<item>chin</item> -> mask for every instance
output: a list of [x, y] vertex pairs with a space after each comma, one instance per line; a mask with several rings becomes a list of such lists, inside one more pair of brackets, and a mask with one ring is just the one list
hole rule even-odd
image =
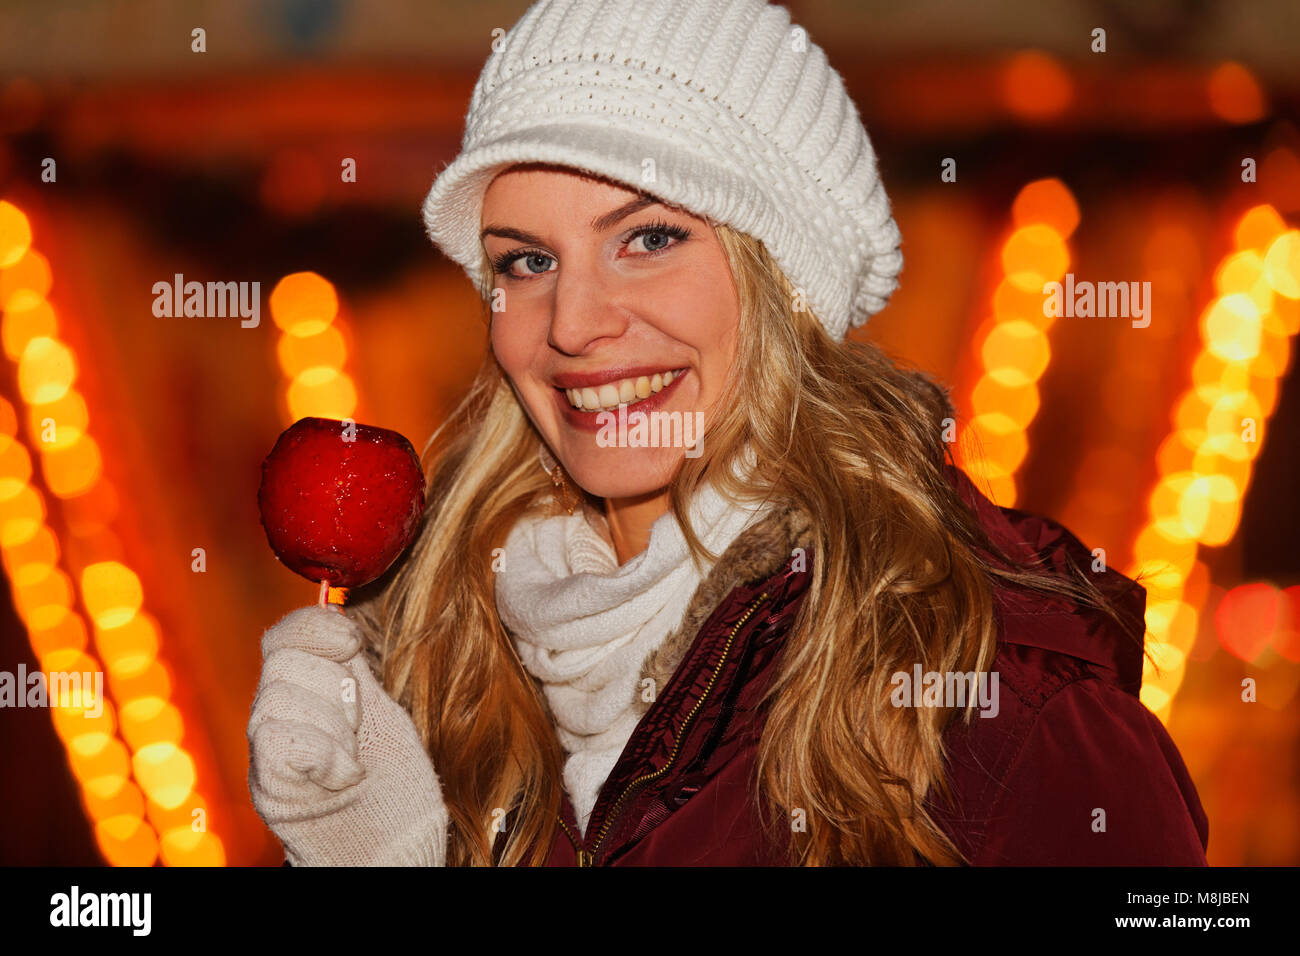
[[658, 493], [665, 489], [683, 458], [683, 451], [677, 448], [659, 449], [629, 449], [597, 448], [582, 456], [582, 460], [564, 464], [566, 473], [587, 493], [602, 498], [631, 498]]

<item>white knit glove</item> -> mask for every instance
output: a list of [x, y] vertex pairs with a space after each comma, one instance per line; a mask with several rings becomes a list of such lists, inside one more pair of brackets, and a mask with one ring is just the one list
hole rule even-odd
[[365, 663], [358, 626], [335, 607], [308, 606], [291, 612], [266, 631], [262, 640], [263, 668], [248, 727], [250, 750], [249, 788], [256, 812], [281, 841], [292, 866], [367, 865], [444, 866], [447, 818], [439, 782], [410, 715], [386, 693]]

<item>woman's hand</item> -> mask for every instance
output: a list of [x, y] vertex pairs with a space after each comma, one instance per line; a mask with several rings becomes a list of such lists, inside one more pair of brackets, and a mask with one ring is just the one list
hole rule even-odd
[[281, 841], [291, 865], [444, 865], [447, 816], [436, 774], [408, 712], [389, 697], [370, 670], [361, 651], [362, 640], [355, 624], [335, 607], [308, 606], [291, 612], [265, 632], [262, 640], [263, 668], [248, 727], [250, 750], [249, 786], [256, 811]]

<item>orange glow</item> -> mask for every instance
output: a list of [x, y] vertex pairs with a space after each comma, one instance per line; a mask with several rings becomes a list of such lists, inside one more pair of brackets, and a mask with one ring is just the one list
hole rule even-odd
[[65, 649], [45, 654], [40, 661], [40, 669], [48, 674], [53, 673], [61, 676], [46, 685], [50, 706], [77, 712], [88, 709], [94, 711], [99, 707], [101, 700], [97, 693], [102, 686], [102, 679], [97, 661], [83, 650]]
[[5, 354], [11, 361], [17, 361], [28, 344], [34, 337], [57, 337], [58, 323], [53, 309], [49, 302], [43, 298], [28, 304], [27, 308], [6, 310], [0, 324], [0, 336]]
[[199, 832], [205, 828], [209, 807], [200, 794], [192, 792], [185, 800], [173, 807], [164, 807], [152, 800], [146, 800], [146, 815], [157, 831], [162, 833], [181, 828], [190, 829], [197, 826]]
[[1032, 182], [1023, 187], [1013, 203], [1013, 220], [1017, 226], [1026, 226], [1039, 223], [1049, 226], [1063, 238], [1068, 238], [1077, 226], [1080, 218], [1079, 208], [1071, 192], [1059, 178], [1048, 178]]
[[83, 802], [87, 815], [95, 822], [115, 816], [127, 816], [140, 819], [144, 818], [144, 798], [138, 787], [128, 779], [123, 779], [118, 787], [109, 789], [106, 782], [93, 788], [82, 789]]
[[48, 295], [52, 280], [49, 264], [45, 257], [34, 249], [29, 250], [14, 264], [0, 271], [0, 305], [6, 312], [12, 309], [21, 311], [36, 307]]
[[978, 442], [980, 454], [993, 469], [990, 474], [1010, 474], [1018, 468], [1028, 451], [1027, 440], [1023, 429], [1012, 419], [999, 413], [991, 413], [977, 416], [971, 420], [969, 428]]
[[17, 413], [12, 405], [0, 395], [0, 448], [4, 447], [17, 436]]
[[92, 534], [104, 528], [117, 517], [120, 504], [115, 488], [110, 481], [101, 477], [86, 493], [63, 500], [64, 516], [72, 535], [83, 536]]
[[146, 746], [161, 742], [180, 744], [183, 731], [181, 715], [175, 706], [160, 697], [144, 697], [125, 701], [118, 711], [122, 734], [132, 749], [137, 751]]
[[61, 498], [74, 497], [87, 491], [97, 482], [102, 472], [102, 460], [97, 443], [88, 435], [82, 434], [81, 438], [69, 447], [50, 451], [42, 455], [43, 474], [52, 494]]
[[1289, 230], [1273, 240], [1268, 249], [1264, 260], [1267, 279], [1269, 284], [1274, 291], [1290, 299], [1300, 298], [1300, 230]]
[[209, 832], [196, 832], [188, 826], [167, 830], [162, 837], [162, 855], [164, 863], [169, 866], [225, 866], [224, 846], [216, 835]]
[[1044, 297], [1040, 286], [1028, 289], [1022, 287], [1004, 277], [999, 283], [994, 293], [993, 310], [999, 320], [1019, 319], [1030, 322], [1040, 328], [1048, 326], [1053, 320], [1043, 314]]
[[[1197, 448], [1204, 439], [1204, 420], [1213, 402], [1224, 395], [1234, 393], [1218, 383], [1197, 386], [1184, 392], [1175, 408], [1173, 419], [1174, 423], [1182, 434], [1189, 448]], [[1202, 433], [1196, 440], [1192, 441], [1194, 432]]]
[[1281, 593], [1281, 604], [1277, 626], [1272, 647], [1279, 655], [1293, 663], [1300, 663], [1300, 584], [1285, 588]]
[[5, 551], [3, 555], [3, 563], [5, 571], [14, 587], [22, 587], [40, 581], [53, 570], [58, 560], [59, 552], [57, 541], [48, 526], [42, 526], [30, 540]]
[[1189, 483], [1180, 496], [1177, 506], [1177, 513], [1189, 535], [1210, 546], [1226, 543], [1231, 538], [1239, 514], [1241, 498], [1240, 491], [1231, 480], [1221, 474], [1199, 476]]
[[1262, 255], [1276, 237], [1286, 231], [1286, 224], [1278, 212], [1270, 205], [1265, 204], [1252, 208], [1243, 215], [1234, 233], [1235, 242], [1238, 249], [1254, 251]]
[[[1201, 349], [1191, 367], [1192, 386], [1180, 396], [1173, 410], [1173, 429], [1159, 447], [1155, 460], [1161, 474], [1149, 497], [1149, 520], [1136, 541], [1130, 576], [1158, 569], [1162, 559], [1177, 565], [1150, 585], [1147, 621], [1152, 646], [1162, 648], [1161, 660], [1175, 664], [1142, 689], [1141, 699], [1163, 722], [1183, 677], [1183, 663], [1195, 644], [1195, 618], [1209, 586], [1203, 581], [1194, 587], [1178, 580], [1202, 565], [1195, 560], [1199, 546], [1223, 546], [1231, 541], [1238, 527], [1255, 457], [1262, 446], [1267, 419], [1277, 400], [1278, 378], [1289, 365], [1293, 325], [1275, 292], [1285, 294], [1295, 270], [1288, 238], [1291, 234], [1274, 208], [1263, 204], [1243, 214], [1234, 232], [1237, 249], [1224, 256], [1213, 273], [1217, 297], [1206, 306], [1200, 319]], [[1233, 589], [1216, 610], [1215, 621], [1221, 645], [1237, 656], [1252, 661], [1266, 648], [1274, 633], [1275, 591], [1269, 586]]]
[[1261, 404], [1271, 406], [1270, 395], [1275, 395], [1278, 382], [1289, 368], [1292, 356], [1292, 345], [1291, 338], [1295, 330], [1286, 328], [1279, 312], [1275, 309], [1263, 314], [1261, 325], [1262, 338], [1260, 354], [1249, 365], [1249, 380], [1246, 387], [1259, 391]]
[[30, 224], [25, 214], [17, 207], [7, 201], [0, 200], [0, 268], [7, 268], [18, 262], [28, 250], [32, 239]]
[[1266, 313], [1271, 309], [1273, 292], [1267, 280], [1264, 259], [1253, 250], [1245, 250], [1226, 257], [1215, 272], [1214, 281], [1216, 291], [1223, 295], [1246, 294], [1259, 312]]
[[104, 735], [107, 740], [116, 732], [116, 715], [110, 700], [104, 700], [101, 714], [94, 716], [83, 712], [82, 708], [66, 708], [60, 707], [50, 708], [56, 732], [64, 743], [70, 745], [72, 741], [79, 738], [88, 739], [86, 735]]
[[164, 665], [156, 658], [143, 657], [131, 658], [123, 658], [115, 665], [108, 665], [110, 689], [116, 698], [124, 700], [147, 696], [169, 697], [171, 693], [171, 680]]
[[[1205, 423], [1206, 428], [1214, 438], [1220, 440], [1227, 438], [1230, 443], [1226, 445], [1215, 444], [1215, 448], [1241, 449], [1241, 431], [1243, 419], [1252, 419], [1258, 422], [1262, 421], [1264, 413], [1256, 397], [1250, 392], [1242, 390], [1221, 395], [1213, 402], [1206, 414]], [[1240, 458], [1250, 457], [1250, 453], [1242, 451]]]
[[108, 629], [125, 624], [139, 611], [143, 597], [141, 583], [133, 571], [116, 561], [107, 561], [89, 565], [81, 574], [81, 589], [83, 601], [96, 627]]
[[80, 650], [87, 646], [87, 633], [83, 619], [77, 614], [69, 614], [52, 626], [45, 628], [29, 628], [29, 639], [38, 660], [42, 661], [43, 667], [46, 656], [56, 651], [65, 649]]
[[79, 440], [88, 426], [89, 417], [85, 400], [76, 389], [69, 389], [65, 395], [50, 403], [29, 406], [27, 420], [28, 432], [39, 444], [40, 451], [45, 452], [68, 448]]
[[1221, 297], [1212, 304], [1203, 317], [1203, 333], [1208, 349], [1223, 359], [1230, 361], [1247, 361], [1260, 353], [1262, 323], [1259, 309], [1249, 296], [1239, 293]]
[[319, 333], [305, 338], [291, 335], [282, 336], [277, 347], [278, 360], [285, 374], [292, 377], [316, 367], [341, 368], [346, 358], [346, 348], [342, 334], [336, 327], [332, 326]]
[[18, 493], [0, 503], [0, 547], [11, 548], [31, 540], [39, 531], [45, 520], [46, 512], [43, 499], [37, 491], [29, 485], [23, 487]]
[[[95, 644], [107, 667], [115, 673], [136, 674], [143, 670], [156, 656], [159, 644], [158, 630], [149, 615], [135, 613], [116, 626], [96, 626], [95, 631]], [[119, 699], [125, 699], [124, 695], [118, 694]]]
[[289, 386], [287, 398], [291, 418], [295, 421], [303, 417], [320, 417], [338, 419], [353, 417], [357, 402], [357, 393], [350, 376], [335, 369], [325, 369], [317, 367], [294, 379]]
[[1231, 589], [1224, 595], [1215, 612], [1214, 621], [1220, 645], [1231, 654], [1245, 661], [1254, 661], [1268, 646], [1278, 623], [1281, 607], [1281, 597], [1276, 587], [1266, 582], [1251, 582]]
[[953, 453], [956, 460], [996, 504], [1014, 508], [1018, 493], [1015, 474], [1029, 452], [1026, 431], [1038, 412], [1040, 401], [1037, 384], [1052, 357], [1047, 332], [1055, 320], [1044, 314], [1044, 285], [1061, 277], [1069, 266], [1070, 258], [1065, 236], [1073, 232], [1079, 221], [1079, 208], [1067, 186], [1057, 178], [1032, 181], [1019, 191], [1011, 209], [1015, 228], [1000, 251], [1004, 274], [993, 295], [994, 319], [981, 344], [980, 354], [983, 370], [971, 393], [972, 420], [963, 429]]
[[999, 323], [990, 331], [981, 349], [982, 360], [988, 372], [1004, 385], [1015, 387], [1030, 384], [1038, 379], [1044, 372], [1050, 360], [1050, 349], [1046, 336], [1036, 327], [1025, 321], [1014, 320]]
[[1231, 123], [1251, 123], [1263, 118], [1266, 112], [1265, 96], [1252, 73], [1239, 63], [1226, 62], [1213, 69], [1207, 80], [1207, 93], [1211, 109], [1217, 116]]
[[1007, 506], [1008, 502], [1014, 503], [1017, 493], [1015, 478], [994, 462], [974, 457], [969, 459], [969, 464], [962, 465], [974, 482], [988, 498], [996, 504]]
[[1164, 474], [1190, 469], [1196, 450], [1199, 446], [1199, 439], [1194, 430], [1180, 428], [1169, 433], [1157, 449], [1155, 459], [1158, 472]]
[[[16, 362], [17, 389], [27, 406], [23, 414], [0, 398], [0, 546], [16, 609], [27, 628], [31, 646], [49, 679], [50, 712], [90, 819], [96, 821], [96, 841], [110, 865], [151, 865], [159, 855], [159, 833], [144, 819], [146, 791], [159, 805], [178, 806], [194, 791], [194, 761], [179, 744], [184, 728], [181, 712], [168, 699], [172, 680], [158, 659], [157, 622], [142, 612], [143, 588], [135, 573], [116, 560], [123, 548], [107, 524], [115, 518], [119, 502], [111, 483], [102, 479], [101, 448], [87, 432], [89, 415], [84, 398], [73, 388], [78, 368], [74, 352], [56, 338], [55, 312], [44, 299], [52, 281], [48, 264], [40, 253], [27, 246], [11, 268], [0, 271], [0, 298], [7, 310], [0, 322], [6, 354]], [[32, 451], [39, 448], [45, 487], [59, 499], [62, 520], [73, 537], [77, 565], [90, 561], [80, 572], [81, 601], [96, 627], [96, 649], [108, 659], [105, 666], [89, 653], [85, 618], [73, 608], [73, 581], [59, 566], [60, 542], [46, 523], [45, 496], [31, 485]], [[171, 835], [175, 860], [224, 863], [224, 850], [218, 837], [186, 841]], [[103, 690], [106, 669], [110, 692], [123, 707], [120, 715], [109, 698], [94, 693]], [[31, 442], [18, 443], [18, 418], [24, 417]], [[81, 687], [82, 675], [89, 675], [90, 685]], [[133, 771], [144, 789], [129, 780]]]
[[1009, 281], [1027, 291], [1038, 291], [1041, 295], [1043, 285], [1063, 275], [1069, 264], [1069, 255], [1061, 235], [1050, 226], [1043, 224], [1034, 224], [1018, 228], [1005, 243], [1002, 254], [1002, 262]]
[[[975, 414], [997, 411], [1013, 421], [1018, 428], [1024, 429], [1031, 423], [1040, 407], [1040, 397], [1035, 383], [1008, 384], [1000, 381], [997, 372], [981, 377], [971, 396], [971, 407]], [[1018, 377], [1021, 373], [1017, 372], [1011, 378]]]
[[1002, 88], [1004, 101], [1011, 112], [1025, 119], [1040, 120], [1054, 117], [1065, 110], [1073, 95], [1073, 86], [1069, 75], [1056, 59], [1037, 51], [1029, 51], [1014, 55], [1003, 69]]
[[15, 497], [30, 481], [32, 470], [30, 456], [22, 443], [10, 440], [0, 448], [0, 502]]
[[57, 568], [32, 585], [24, 588], [14, 587], [13, 591], [16, 610], [25, 623], [37, 628], [48, 627], [58, 623], [65, 615], [72, 602], [72, 583], [63, 571]]
[[19, 390], [24, 400], [30, 404], [52, 403], [63, 397], [76, 379], [77, 365], [75, 357], [69, 349], [56, 339], [42, 336], [30, 340], [19, 360], [18, 371]]
[[272, 291], [269, 301], [274, 322], [281, 329], [291, 335], [305, 338], [318, 335], [327, 329], [337, 315], [338, 301], [334, 287], [330, 282], [314, 272], [299, 272], [284, 277]]
[[87, 789], [100, 796], [118, 792], [127, 781], [129, 774], [129, 757], [126, 749], [120, 741], [110, 735], [95, 735], [101, 738], [99, 746], [92, 748], [78, 745], [75, 739], [70, 749], [70, 763], [74, 776]]
[[187, 753], [169, 741], [147, 745], [135, 753], [133, 760], [135, 775], [147, 797], [166, 808], [178, 806], [191, 794], [195, 780], [194, 763]]
[[158, 857], [158, 838], [152, 828], [139, 818], [124, 815], [97, 822], [95, 830], [97, 844], [108, 863], [113, 866], [151, 866]]

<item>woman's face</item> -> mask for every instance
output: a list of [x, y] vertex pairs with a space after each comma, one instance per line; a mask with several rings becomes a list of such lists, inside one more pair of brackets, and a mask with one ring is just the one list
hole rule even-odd
[[[589, 493], [605, 498], [628, 498], [660, 492], [686, 453], [695, 458], [708, 440], [709, 411], [720, 394], [735, 354], [740, 307], [727, 260], [711, 225], [695, 215], [663, 205], [628, 188], [557, 167], [511, 167], [494, 179], [486, 193], [482, 213], [483, 242], [495, 272], [491, 343], [527, 413], [570, 477]], [[626, 422], [620, 439], [620, 411]]]

